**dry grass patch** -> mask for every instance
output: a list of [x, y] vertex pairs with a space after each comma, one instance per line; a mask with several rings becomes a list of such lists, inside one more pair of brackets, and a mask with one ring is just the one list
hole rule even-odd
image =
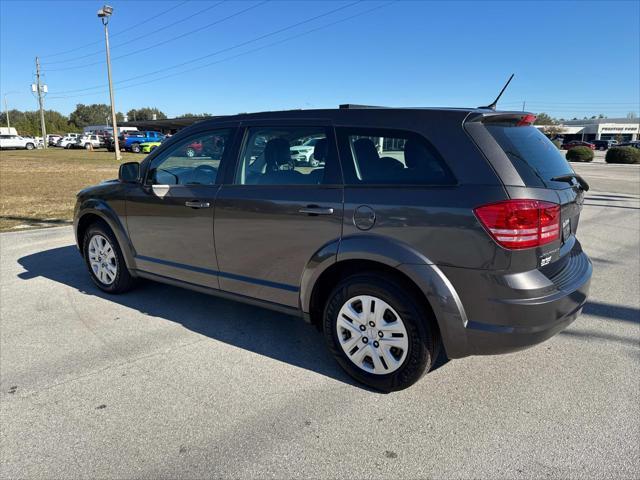
[[[0, 152], [0, 231], [5, 231], [38, 226], [50, 226], [68, 223], [72, 221], [76, 193], [87, 186], [117, 177], [119, 163], [115, 161], [113, 152], [102, 151], [70, 150], [50, 148], [46, 150], [21, 150]], [[127, 153], [123, 153], [123, 161], [142, 160], [144, 156]]]

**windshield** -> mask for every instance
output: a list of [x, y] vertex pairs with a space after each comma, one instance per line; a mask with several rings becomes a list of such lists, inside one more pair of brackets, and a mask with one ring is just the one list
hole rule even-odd
[[[553, 177], [574, 173], [569, 164], [554, 144], [534, 126], [516, 126], [512, 123], [490, 123], [485, 126], [512, 162], [517, 171], [528, 186], [540, 186], [541, 182], [546, 186], [552, 186], [548, 183], [556, 184], [550, 181]], [[561, 188], [567, 185], [556, 185]]]

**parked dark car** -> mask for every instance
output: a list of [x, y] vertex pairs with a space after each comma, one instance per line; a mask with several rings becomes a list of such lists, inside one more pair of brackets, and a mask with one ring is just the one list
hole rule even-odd
[[[535, 116], [519, 112], [498, 112], [488, 109], [391, 109], [346, 107], [340, 109], [259, 113], [204, 120], [180, 132], [150, 153], [141, 163], [122, 163], [118, 179], [82, 190], [78, 195], [74, 223], [78, 246], [96, 286], [108, 293], [124, 293], [141, 277], [299, 315], [322, 330], [330, 351], [349, 375], [378, 390], [391, 391], [409, 387], [432, 367], [442, 346], [448, 358], [511, 352], [542, 342], [567, 327], [579, 315], [587, 299], [593, 266], [575, 238], [587, 184], [575, 173], [554, 145], [532, 125]], [[291, 166], [291, 147], [306, 138], [316, 138], [313, 156], [323, 167]], [[186, 156], [185, 146], [200, 141], [207, 156]]]
[[593, 140], [592, 142], [597, 150], [606, 150], [612, 147], [613, 146], [617, 146], [616, 142], [612, 140]]
[[624, 146], [632, 147], [640, 149], [640, 141], [631, 141], [629, 142], [625, 142], [616, 144], [615, 147], [626, 147]]
[[584, 146], [589, 148], [593, 150], [595, 150], [596, 146], [594, 143], [583, 141], [574, 140], [562, 144], [561, 147], [562, 150], [568, 150], [572, 148], [574, 148], [578, 146]]

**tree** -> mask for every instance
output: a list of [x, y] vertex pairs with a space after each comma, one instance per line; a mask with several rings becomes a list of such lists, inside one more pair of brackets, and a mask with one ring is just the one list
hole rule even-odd
[[558, 120], [543, 112], [541, 113], [537, 115], [534, 124], [541, 126], [540, 131], [548, 137], [553, 138], [557, 137], [563, 130], [558, 126]]
[[185, 113], [180, 115], [179, 115], [175, 118], [194, 118], [209, 117], [213, 116], [212, 114], [208, 113], [202, 113], [198, 114], [192, 113]]
[[559, 122], [557, 120], [553, 118], [549, 115], [543, 112], [542, 112], [536, 115], [536, 117], [535, 124], [540, 125], [555, 125]]
[[132, 109], [127, 112], [128, 121], [153, 120], [154, 114], [156, 118], [158, 120], [166, 119], [167, 118], [166, 114], [157, 108], [153, 107], [144, 107], [137, 109]]
[[[39, 111], [21, 111], [13, 109], [9, 111], [10, 122], [11, 126], [15, 128], [19, 134], [31, 136], [41, 136]], [[74, 125], [69, 123], [68, 117], [56, 111], [50, 110], [45, 110], [44, 114], [45, 118], [45, 125], [48, 134], [56, 133], [60, 134], [78, 131], [78, 128]], [[0, 119], [0, 126], [7, 127], [6, 118], [6, 113], [2, 111], [2, 116]]]
[[[75, 110], [70, 114], [69, 118], [70, 122], [80, 128], [90, 125], [105, 125], [111, 123], [111, 107], [105, 104], [90, 104], [92, 105], [77, 104]], [[117, 112], [116, 116], [117, 122], [122, 122], [124, 117], [121, 112]]]

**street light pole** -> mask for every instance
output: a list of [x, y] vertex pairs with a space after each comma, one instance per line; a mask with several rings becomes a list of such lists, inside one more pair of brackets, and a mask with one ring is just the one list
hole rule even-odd
[[104, 5], [102, 9], [99, 10], [97, 14], [104, 26], [105, 34], [106, 56], [107, 67], [110, 97], [111, 107], [112, 125], [115, 153], [115, 157], [117, 161], [121, 161], [121, 156], [119, 146], [117, 124], [114, 95], [113, 90], [111, 69], [110, 54], [108, 27], [109, 20], [113, 10], [112, 6]]

